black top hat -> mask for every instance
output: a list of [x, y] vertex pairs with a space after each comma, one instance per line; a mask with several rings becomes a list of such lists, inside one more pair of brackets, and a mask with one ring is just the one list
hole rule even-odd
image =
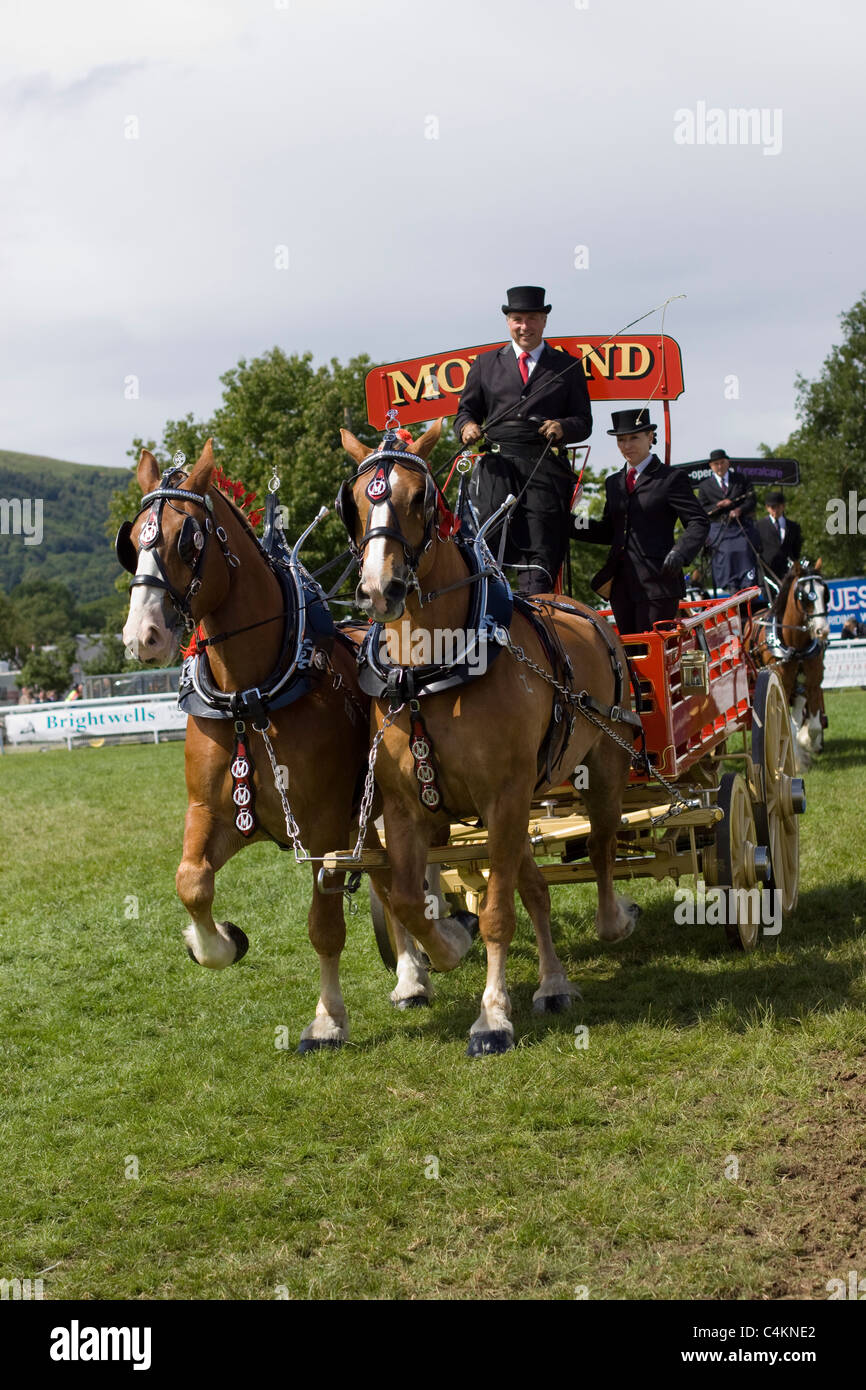
[[777, 505], [785, 503], [785, 496], [782, 489], [769, 489], [766, 495], [765, 501], [766, 505]]
[[729, 459], [729, 457], [724, 449], [715, 449], [709, 452], [709, 461], [711, 462], [723, 459]]
[[541, 312], [547, 315], [551, 309], [551, 305], [545, 302], [545, 289], [537, 286], [517, 286], [507, 290], [507, 304], [501, 306], [504, 314], [515, 312]]
[[650, 413], [647, 407], [642, 407], [612, 412], [613, 429], [606, 431], [610, 435], [619, 436], [657, 429], [656, 425], [648, 419]]

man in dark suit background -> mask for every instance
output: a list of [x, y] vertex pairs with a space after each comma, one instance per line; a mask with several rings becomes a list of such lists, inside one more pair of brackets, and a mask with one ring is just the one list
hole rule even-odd
[[713, 578], [716, 589], [731, 593], [755, 584], [757, 579], [757, 554], [760, 550], [760, 538], [753, 519], [756, 506], [754, 487], [746, 476], [730, 466], [729, 457], [722, 448], [710, 451], [709, 459], [712, 475], [699, 484], [698, 497], [710, 520], [709, 546], [711, 550]]
[[[576, 539], [611, 545], [605, 565], [591, 580], [592, 587], [610, 601], [619, 634], [648, 631], [656, 621], [676, 619], [680, 598], [685, 595], [683, 568], [699, 553], [710, 525], [683, 471], [665, 466], [652, 451], [656, 429], [645, 407], [612, 413], [612, 430], [626, 466], [606, 478], [605, 505], [602, 517], [576, 528]], [[674, 545], [674, 528], [678, 518], [686, 529]]]
[[525, 596], [552, 590], [566, 553], [571, 530], [570, 504], [575, 482], [566, 457], [557, 446], [584, 441], [592, 431], [592, 416], [585, 374], [579, 360], [544, 343], [543, 334], [551, 304], [545, 303], [545, 290], [537, 286], [519, 286], [507, 290], [507, 303], [502, 306], [512, 340], [496, 351], [480, 354], [469, 369], [454, 428], [465, 446], [484, 438], [499, 450], [482, 452], [469, 485], [469, 497], [482, 522], [499, 507], [510, 491], [521, 498], [511, 517], [504, 562], [519, 565], [518, 588]]
[[772, 489], [767, 492], [765, 501], [767, 516], [756, 523], [762, 544], [762, 563], [777, 580], [781, 580], [792, 562], [800, 558], [802, 543], [802, 533], [799, 524], [785, 516], [786, 505], [784, 492], [780, 489]]

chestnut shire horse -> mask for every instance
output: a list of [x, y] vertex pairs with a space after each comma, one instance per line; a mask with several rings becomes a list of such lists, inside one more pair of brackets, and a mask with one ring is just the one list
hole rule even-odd
[[[821, 558], [813, 565], [796, 563], [787, 571], [772, 607], [754, 617], [751, 638], [752, 654], [758, 666], [774, 666], [778, 672], [790, 706], [798, 744], [806, 753], [823, 751], [823, 730], [827, 724], [822, 688], [825, 648], [830, 635], [828, 616], [829, 589], [821, 574]], [[798, 676], [802, 670], [805, 693], [797, 694]]]
[[[137, 469], [144, 510], [118, 533], [117, 556], [134, 575], [124, 641], [138, 660], [164, 663], [177, 651], [180, 614], [216, 643], [205, 648], [208, 662], [204, 692], [216, 708], [204, 708], [205, 718], [190, 712], [186, 734], [185, 769], [188, 798], [182, 858], [176, 877], [177, 892], [191, 919], [184, 935], [192, 960], [217, 970], [238, 961], [248, 949], [247, 937], [236, 925], [212, 917], [216, 872], [249, 842], [269, 839], [287, 848], [292, 842], [281, 797], [259, 727], [266, 728], [303, 847], [314, 857], [349, 842], [356, 791], [368, 757], [369, 704], [358, 688], [354, 647], [340, 639], [315, 641], [306, 648], [300, 695], [279, 709], [255, 704], [256, 697], [279, 681], [291, 661], [290, 631], [299, 632], [299, 605], [284, 566], [270, 562], [243, 513], [211, 482], [215, 463], [210, 440], [190, 472], [168, 469], [163, 476], [152, 454], [144, 449]], [[340, 986], [339, 963], [346, 936], [342, 894], [322, 894], [315, 883], [308, 918], [309, 936], [320, 962], [320, 992], [315, 1019], [303, 1030], [299, 1052], [341, 1045], [348, 1036], [347, 1014]], [[238, 758], [235, 717], [243, 715], [245, 758]], [[315, 587], [302, 591], [311, 602], [327, 615], [323, 594]], [[241, 699], [226, 715], [232, 693]], [[250, 758], [253, 772], [238, 778]], [[251, 804], [253, 829], [245, 816]]]
[[[552, 685], [511, 651], [502, 650], [478, 678], [453, 688], [425, 693], [415, 710], [380, 697], [372, 701], [372, 732], [379, 741], [374, 773], [383, 797], [385, 833], [391, 872], [390, 907], [438, 971], [454, 968], [454, 935], [469, 936], [454, 918], [434, 920], [425, 911], [425, 868], [429, 846], [447, 844], [453, 817], [480, 817], [488, 832], [489, 880], [480, 907], [480, 929], [487, 953], [487, 978], [479, 1015], [470, 1029], [469, 1056], [503, 1052], [514, 1045], [506, 980], [506, 959], [516, 925], [514, 895], [517, 890], [533, 923], [539, 951], [539, 987], [532, 998], [535, 1012], [557, 1012], [570, 1008], [576, 989], [567, 979], [550, 937], [550, 892], [531, 852], [527, 829], [539, 772], [539, 756], [555, 710]], [[419, 667], [466, 630], [474, 588], [467, 559], [440, 519], [441, 500], [426, 461], [442, 430], [440, 420], [404, 453], [389, 438], [376, 453], [344, 429], [342, 443], [359, 471], [342, 485], [338, 508], [361, 566], [357, 603], [379, 625], [388, 651], [400, 653], [401, 665]], [[581, 763], [587, 768], [588, 786], [582, 793], [591, 824], [589, 851], [598, 889], [597, 933], [605, 941], [620, 941], [632, 932], [637, 909], [614, 893], [612, 872], [624, 790], [629, 776], [631, 736], [620, 747], [576, 710], [561, 711], [565, 742], [554, 779], [541, 778], [545, 788], [563, 782]], [[622, 648], [612, 632], [608, 642], [589, 608], [560, 598], [544, 612], [582, 685], [607, 711], [617, 701], [629, 712], [628, 678], [618, 694], [613, 662], [626, 669]], [[510, 638], [537, 667], [550, 674], [553, 661], [534, 624], [515, 608], [510, 623]], [[432, 744], [432, 760], [417, 764]]]

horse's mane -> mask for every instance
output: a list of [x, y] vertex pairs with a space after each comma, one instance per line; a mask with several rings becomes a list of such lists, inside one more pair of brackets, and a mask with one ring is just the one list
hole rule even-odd
[[772, 611], [775, 617], [782, 618], [784, 615], [791, 587], [795, 579], [795, 568], [791, 567], [786, 574], [781, 584], [779, 592], [773, 605]]
[[[220, 497], [228, 504], [232, 512], [244, 529], [254, 541], [259, 549], [261, 549], [261, 539], [256, 533], [249, 521], [247, 516], [228, 493], [223, 490], [212, 478], [208, 486], [207, 491]], [[185, 468], [180, 470], [184, 476], [184, 481], [189, 482], [189, 472]]]

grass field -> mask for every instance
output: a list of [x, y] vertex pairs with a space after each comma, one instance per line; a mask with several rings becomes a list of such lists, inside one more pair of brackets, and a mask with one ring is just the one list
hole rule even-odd
[[[573, 1016], [537, 1019], [530, 1012], [537, 967], [531, 928], [523, 916], [509, 963], [517, 1048], [509, 1055], [469, 1061], [463, 1053], [484, 980], [480, 945], [453, 975], [435, 977], [437, 998], [431, 1011], [395, 1012], [364, 901], [350, 921], [343, 976], [353, 1033], [348, 1048], [301, 1057], [292, 1050], [316, 1003], [317, 963], [305, 935], [308, 877], [272, 846], [251, 846], [221, 871], [216, 914], [245, 928], [252, 944], [243, 964], [218, 974], [191, 965], [179, 938], [186, 919], [173, 891], [185, 803], [181, 744], [27, 753], [1, 758], [0, 1003], [2, 1185], [0, 1189], [0, 1278], [44, 1276], [45, 1298], [400, 1298], [825, 1298], [827, 1280], [865, 1269], [863, 1112], [866, 1105], [863, 824], [866, 795], [866, 693], [830, 694], [827, 752], [807, 776], [800, 907], [780, 936], [746, 957], [726, 949], [723, 928], [675, 925], [672, 884], [638, 880], [631, 892], [645, 909], [636, 933], [622, 948], [603, 947], [594, 936], [592, 888], [554, 889], [556, 941], [584, 997]], [[577, 1023], [588, 1025], [588, 1048], [574, 1047]]]

